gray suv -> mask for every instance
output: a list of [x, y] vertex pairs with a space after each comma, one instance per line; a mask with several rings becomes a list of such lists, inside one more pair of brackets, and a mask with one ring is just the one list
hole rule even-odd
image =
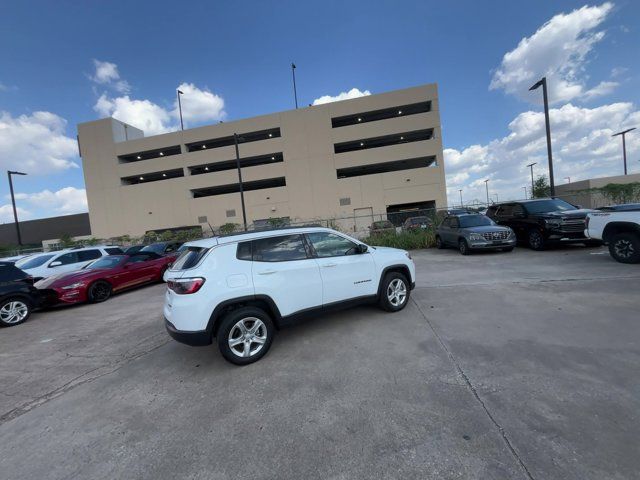
[[447, 216], [436, 230], [436, 247], [442, 249], [448, 246], [457, 247], [462, 255], [467, 255], [476, 250], [493, 250], [512, 251], [516, 244], [516, 236], [511, 228], [498, 225], [488, 217], [480, 214], [460, 214]]

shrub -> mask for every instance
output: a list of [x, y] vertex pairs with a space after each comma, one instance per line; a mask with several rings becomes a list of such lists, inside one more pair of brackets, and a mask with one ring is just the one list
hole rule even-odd
[[224, 225], [220, 226], [219, 230], [220, 234], [224, 235], [229, 234], [234, 232], [238, 226], [238, 224], [234, 223], [225, 223]]
[[374, 246], [381, 246], [397, 248], [408, 250], [431, 248], [435, 246], [435, 233], [432, 228], [427, 230], [403, 231], [401, 233], [389, 232], [385, 232], [373, 235], [361, 240], [366, 244]]

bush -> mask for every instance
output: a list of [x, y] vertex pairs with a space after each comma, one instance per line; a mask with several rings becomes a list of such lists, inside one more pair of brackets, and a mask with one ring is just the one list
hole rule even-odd
[[237, 228], [239, 225], [235, 223], [225, 223], [224, 225], [220, 226], [219, 230], [220, 234], [224, 235], [229, 234], [235, 232]]
[[384, 232], [379, 234], [375, 234], [362, 240], [366, 244], [374, 246], [381, 246], [397, 248], [408, 250], [431, 248], [435, 246], [435, 232], [432, 228], [427, 230], [403, 231], [401, 233], [389, 232]]

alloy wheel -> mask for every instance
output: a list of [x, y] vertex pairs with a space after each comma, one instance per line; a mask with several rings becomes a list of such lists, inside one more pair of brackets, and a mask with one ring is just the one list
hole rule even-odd
[[4, 324], [13, 324], [18, 323], [25, 319], [28, 315], [29, 311], [28, 306], [23, 302], [18, 300], [14, 300], [5, 304], [0, 310], [0, 318]]
[[255, 317], [247, 317], [237, 322], [230, 330], [228, 338], [228, 344], [230, 349], [236, 356], [245, 358], [253, 356], [260, 352], [263, 348], [267, 339], [267, 330], [265, 324], [259, 319]]
[[404, 281], [399, 278], [394, 278], [389, 284], [387, 291], [387, 297], [390, 304], [394, 307], [398, 307], [404, 304], [406, 300], [407, 296], [407, 290]]
[[616, 254], [620, 257], [626, 259], [631, 257], [635, 253], [635, 249], [633, 245], [629, 240], [624, 239], [620, 239], [616, 241], [614, 246]]
[[106, 283], [100, 282], [94, 285], [92, 289], [92, 297], [95, 302], [100, 302], [105, 300], [109, 298], [111, 291], [110, 287]]

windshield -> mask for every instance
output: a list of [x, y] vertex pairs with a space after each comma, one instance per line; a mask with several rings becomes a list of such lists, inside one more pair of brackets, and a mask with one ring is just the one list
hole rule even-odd
[[87, 269], [104, 269], [113, 268], [119, 264], [123, 258], [122, 256], [105, 256], [91, 263], [84, 268]]
[[166, 246], [166, 244], [162, 243], [156, 243], [154, 244], [148, 245], [141, 249], [141, 251], [148, 251], [153, 252], [159, 254], [163, 254]]
[[489, 218], [485, 216], [481, 215], [470, 215], [466, 216], [459, 216], [460, 227], [464, 228], [495, 225], [495, 223]]
[[545, 213], [559, 211], [563, 211], [576, 210], [576, 207], [562, 200], [558, 199], [550, 199], [548, 200], [543, 200], [531, 202], [525, 204], [526, 210], [530, 213]]
[[20, 267], [22, 269], [28, 269], [35, 268], [41, 266], [49, 260], [55, 256], [55, 254], [51, 254], [49, 255], [43, 255], [35, 257], [30, 257], [24, 260], [25, 261], [20, 261], [16, 262], [16, 266]]

